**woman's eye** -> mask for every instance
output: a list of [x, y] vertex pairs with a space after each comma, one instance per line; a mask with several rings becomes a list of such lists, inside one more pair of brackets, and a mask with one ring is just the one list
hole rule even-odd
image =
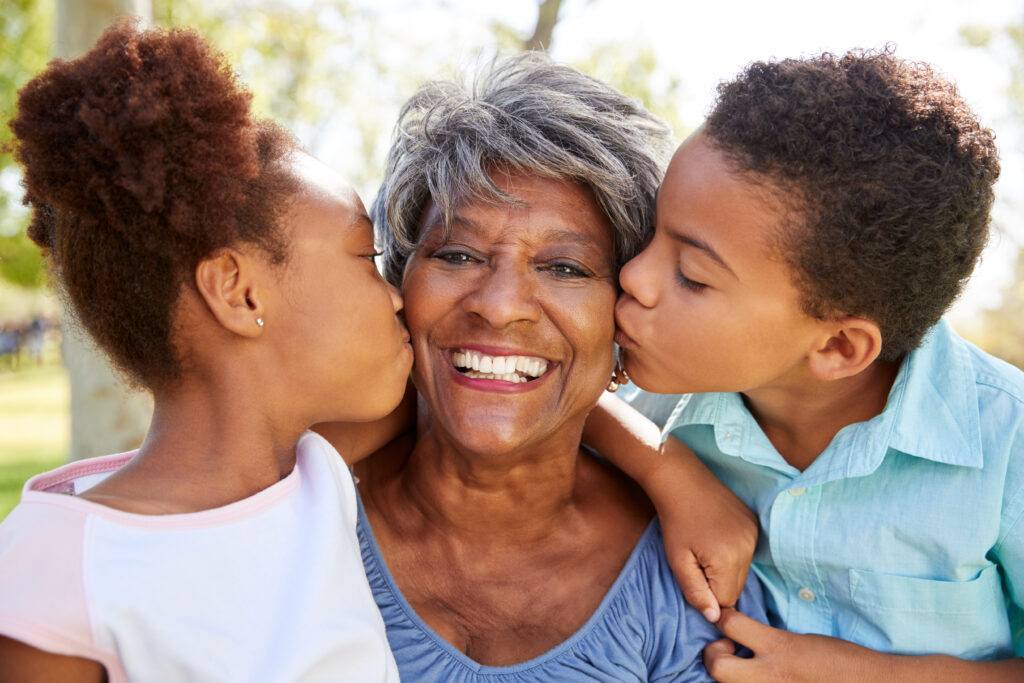
[[684, 288], [697, 293], [701, 292], [707, 288], [707, 285], [687, 278], [681, 271], [677, 271], [677, 282]]
[[451, 264], [462, 264], [471, 263], [476, 260], [473, 256], [463, 251], [442, 251], [434, 254], [434, 258], [436, 258]]
[[383, 256], [383, 252], [374, 252], [372, 253], [365, 254], [361, 257], [365, 258], [375, 264], [377, 258]]
[[544, 265], [541, 269], [561, 277], [574, 278], [579, 278], [588, 277], [589, 273], [581, 267], [573, 263], [559, 262]]

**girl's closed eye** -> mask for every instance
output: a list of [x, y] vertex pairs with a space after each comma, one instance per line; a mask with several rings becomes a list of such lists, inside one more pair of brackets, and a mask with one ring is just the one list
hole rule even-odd
[[677, 271], [677, 281], [679, 285], [686, 289], [697, 293], [701, 292], [707, 288], [707, 285], [690, 279], [681, 271]]

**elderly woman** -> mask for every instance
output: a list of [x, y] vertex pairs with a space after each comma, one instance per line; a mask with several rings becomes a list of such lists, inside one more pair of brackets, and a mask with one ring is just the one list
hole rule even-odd
[[[602, 83], [534, 54], [494, 64], [472, 93], [448, 82], [425, 85], [403, 108], [374, 214], [385, 231], [386, 274], [402, 286], [416, 360], [413, 378], [420, 397], [417, 434], [400, 440], [357, 468], [362, 504], [360, 534], [366, 570], [404, 680], [456, 681], [705, 679], [700, 650], [719, 636], [713, 626], [683, 600], [665, 556], [659, 525], [646, 495], [626, 477], [580, 447], [584, 421], [613, 377], [613, 314], [619, 265], [637, 252], [652, 221], [653, 199], [670, 139], [664, 126], [635, 102]], [[749, 585], [742, 603], [757, 616], [762, 612], [758, 587]]]

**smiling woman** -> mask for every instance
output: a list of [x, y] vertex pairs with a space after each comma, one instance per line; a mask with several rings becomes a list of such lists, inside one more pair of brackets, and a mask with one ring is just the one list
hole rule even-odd
[[[583, 424], [612, 378], [617, 266], [639, 250], [649, 225], [668, 135], [664, 127], [638, 104], [609, 87], [537, 54], [494, 63], [473, 93], [449, 83], [428, 84], [405, 105], [374, 212], [385, 231], [387, 271], [406, 296], [406, 317], [416, 357], [413, 378], [420, 396], [417, 432], [357, 466], [363, 505], [359, 529], [365, 568], [404, 679], [457, 681], [706, 679], [699, 652], [718, 634], [697, 610], [687, 606], [669, 568], [652, 505], [632, 481], [580, 446]], [[741, 604], [759, 616], [762, 602], [756, 584], [750, 584]]]

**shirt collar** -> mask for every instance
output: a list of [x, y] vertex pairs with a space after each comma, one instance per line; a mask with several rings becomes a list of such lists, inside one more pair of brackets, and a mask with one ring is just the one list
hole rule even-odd
[[[975, 378], [968, 348], [944, 320], [929, 332], [920, 348], [911, 352], [901, 365], [882, 413], [868, 421], [846, 426], [838, 433], [826, 451], [828, 463], [816, 461], [809, 470], [827, 467], [818, 473], [827, 480], [838, 476], [864, 476], [876, 470], [890, 448], [917, 457], [940, 463], [978, 468], [983, 465], [982, 443]], [[693, 424], [713, 425], [717, 446], [722, 453], [740, 457], [750, 462], [793, 474], [797, 472], [779, 456], [746, 408], [739, 394], [709, 393], [683, 397], [666, 424], [666, 433], [678, 427]]]

